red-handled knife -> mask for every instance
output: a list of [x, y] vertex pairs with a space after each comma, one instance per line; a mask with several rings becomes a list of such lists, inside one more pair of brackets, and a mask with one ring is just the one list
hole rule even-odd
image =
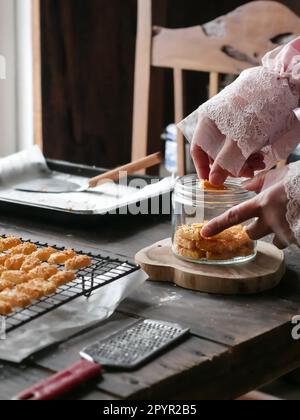
[[98, 364], [84, 360], [81, 360], [66, 370], [52, 376], [18, 395], [14, 400], [53, 400], [75, 389], [79, 385], [85, 382], [93, 379], [101, 375], [102, 371], [102, 366]]

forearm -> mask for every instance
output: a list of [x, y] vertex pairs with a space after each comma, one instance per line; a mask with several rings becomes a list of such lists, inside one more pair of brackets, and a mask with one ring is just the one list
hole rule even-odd
[[298, 162], [289, 165], [289, 169], [288, 173], [285, 178], [284, 183], [288, 201], [287, 208], [287, 213], [286, 217], [289, 224], [290, 228], [293, 233], [296, 242], [300, 247], [300, 162]]
[[[204, 104], [195, 112], [179, 125], [189, 141], [191, 141], [197, 125], [201, 119], [208, 118], [214, 123], [223, 137], [222, 141], [229, 137], [237, 143], [245, 159], [234, 163], [236, 167], [232, 168], [232, 162], [223, 161], [223, 165], [225, 169], [237, 176], [246, 160], [253, 154], [259, 151], [264, 152], [266, 167], [271, 168], [278, 160], [285, 159], [297, 145], [300, 139], [300, 37], [286, 46], [278, 48], [265, 56], [261, 66], [244, 71], [237, 80], [213, 98]], [[201, 139], [201, 148], [211, 157], [215, 159], [223, 145], [208, 139]]]
[[204, 114], [214, 121], [221, 132], [226, 136], [230, 137], [236, 141], [246, 159], [255, 152], [262, 150], [270, 160], [269, 165], [274, 164], [274, 160], [285, 159], [300, 139], [300, 124], [298, 119], [300, 102], [300, 37], [285, 46], [278, 48], [266, 54], [262, 61], [262, 66], [244, 71], [236, 81], [214, 98], [199, 108], [199, 112]]

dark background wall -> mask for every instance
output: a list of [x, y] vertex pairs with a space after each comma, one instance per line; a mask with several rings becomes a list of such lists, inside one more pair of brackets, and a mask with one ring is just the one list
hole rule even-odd
[[[137, 8], [136, 0], [41, 0], [42, 55], [43, 131], [45, 152], [48, 157], [107, 167], [112, 167], [130, 160], [131, 148], [133, 87]], [[172, 27], [192, 26], [206, 22], [247, 2], [242, 0], [153, 0], [154, 24]], [[154, 69], [152, 77], [150, 138], [150, 151], [157, 151], [160, 147], [159, 136], [165, 125], [173, 121], [173, 102], [172, 73], [167, 70]], [[190, 73], [186, 75], [187, 112], [193, 109], [206, 97], [207, 75]], [[287, 0], [283, 2], [300, 15], [300, 0]]]

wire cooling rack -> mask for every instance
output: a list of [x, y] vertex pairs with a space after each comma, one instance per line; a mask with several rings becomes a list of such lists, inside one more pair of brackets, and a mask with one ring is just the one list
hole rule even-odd
[[[92, 264], [88, 267], [77, 272], [75, 280], [65, 285], [58, 288], [56, 293], [52, 295], [35, 301], [29, 306], [24, 309], [17, 309], [11, 314], [5, 317], [6, 325], [6, 333], [13, 331], [38, 318], [82, 296], [90, 297], [93, 292], [119, 279], [139, 270], [140, 267], [129, 262], [118, 258], [102, 256], [75, 250], [77, 254], [82, 255], [82, 254], [89, 255], [92, 259]], [[51, 246], [58, 251], [62, 251], [66, 248], [50, 245], [47, 243], [42, 243], [37, 241], [23, 240], [23, 242], [30, 242], [36, 245], [38, 248]], [[63, 266], [57, 267], [62, 268]]]

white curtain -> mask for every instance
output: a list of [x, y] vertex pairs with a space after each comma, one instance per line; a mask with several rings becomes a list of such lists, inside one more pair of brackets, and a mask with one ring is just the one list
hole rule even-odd
[[18, 111], [17, 132], [17, 147], [18, 151], [30, 147], [33, 143], [34, 130], [33, 127], [33, 69], [32, 46], [32, 19], [31, 0], [15, 0], [16, 4], [16, 32], [17, 64], [17, 107]]
[[6, 78], [6, 60], [4, 56], [0, 55], [0, 80], [5, 80]]
[[17, 145], [17, 133], [16, 120], [17, 116], [16, 101], [16, 77], [15, 32], [15, 4], [14, 0], [0, 0], [0, 54], [6, 62], [6, 78], [0, 80], [0, 156], [2, 157], [8, 154], [16, 151]]

